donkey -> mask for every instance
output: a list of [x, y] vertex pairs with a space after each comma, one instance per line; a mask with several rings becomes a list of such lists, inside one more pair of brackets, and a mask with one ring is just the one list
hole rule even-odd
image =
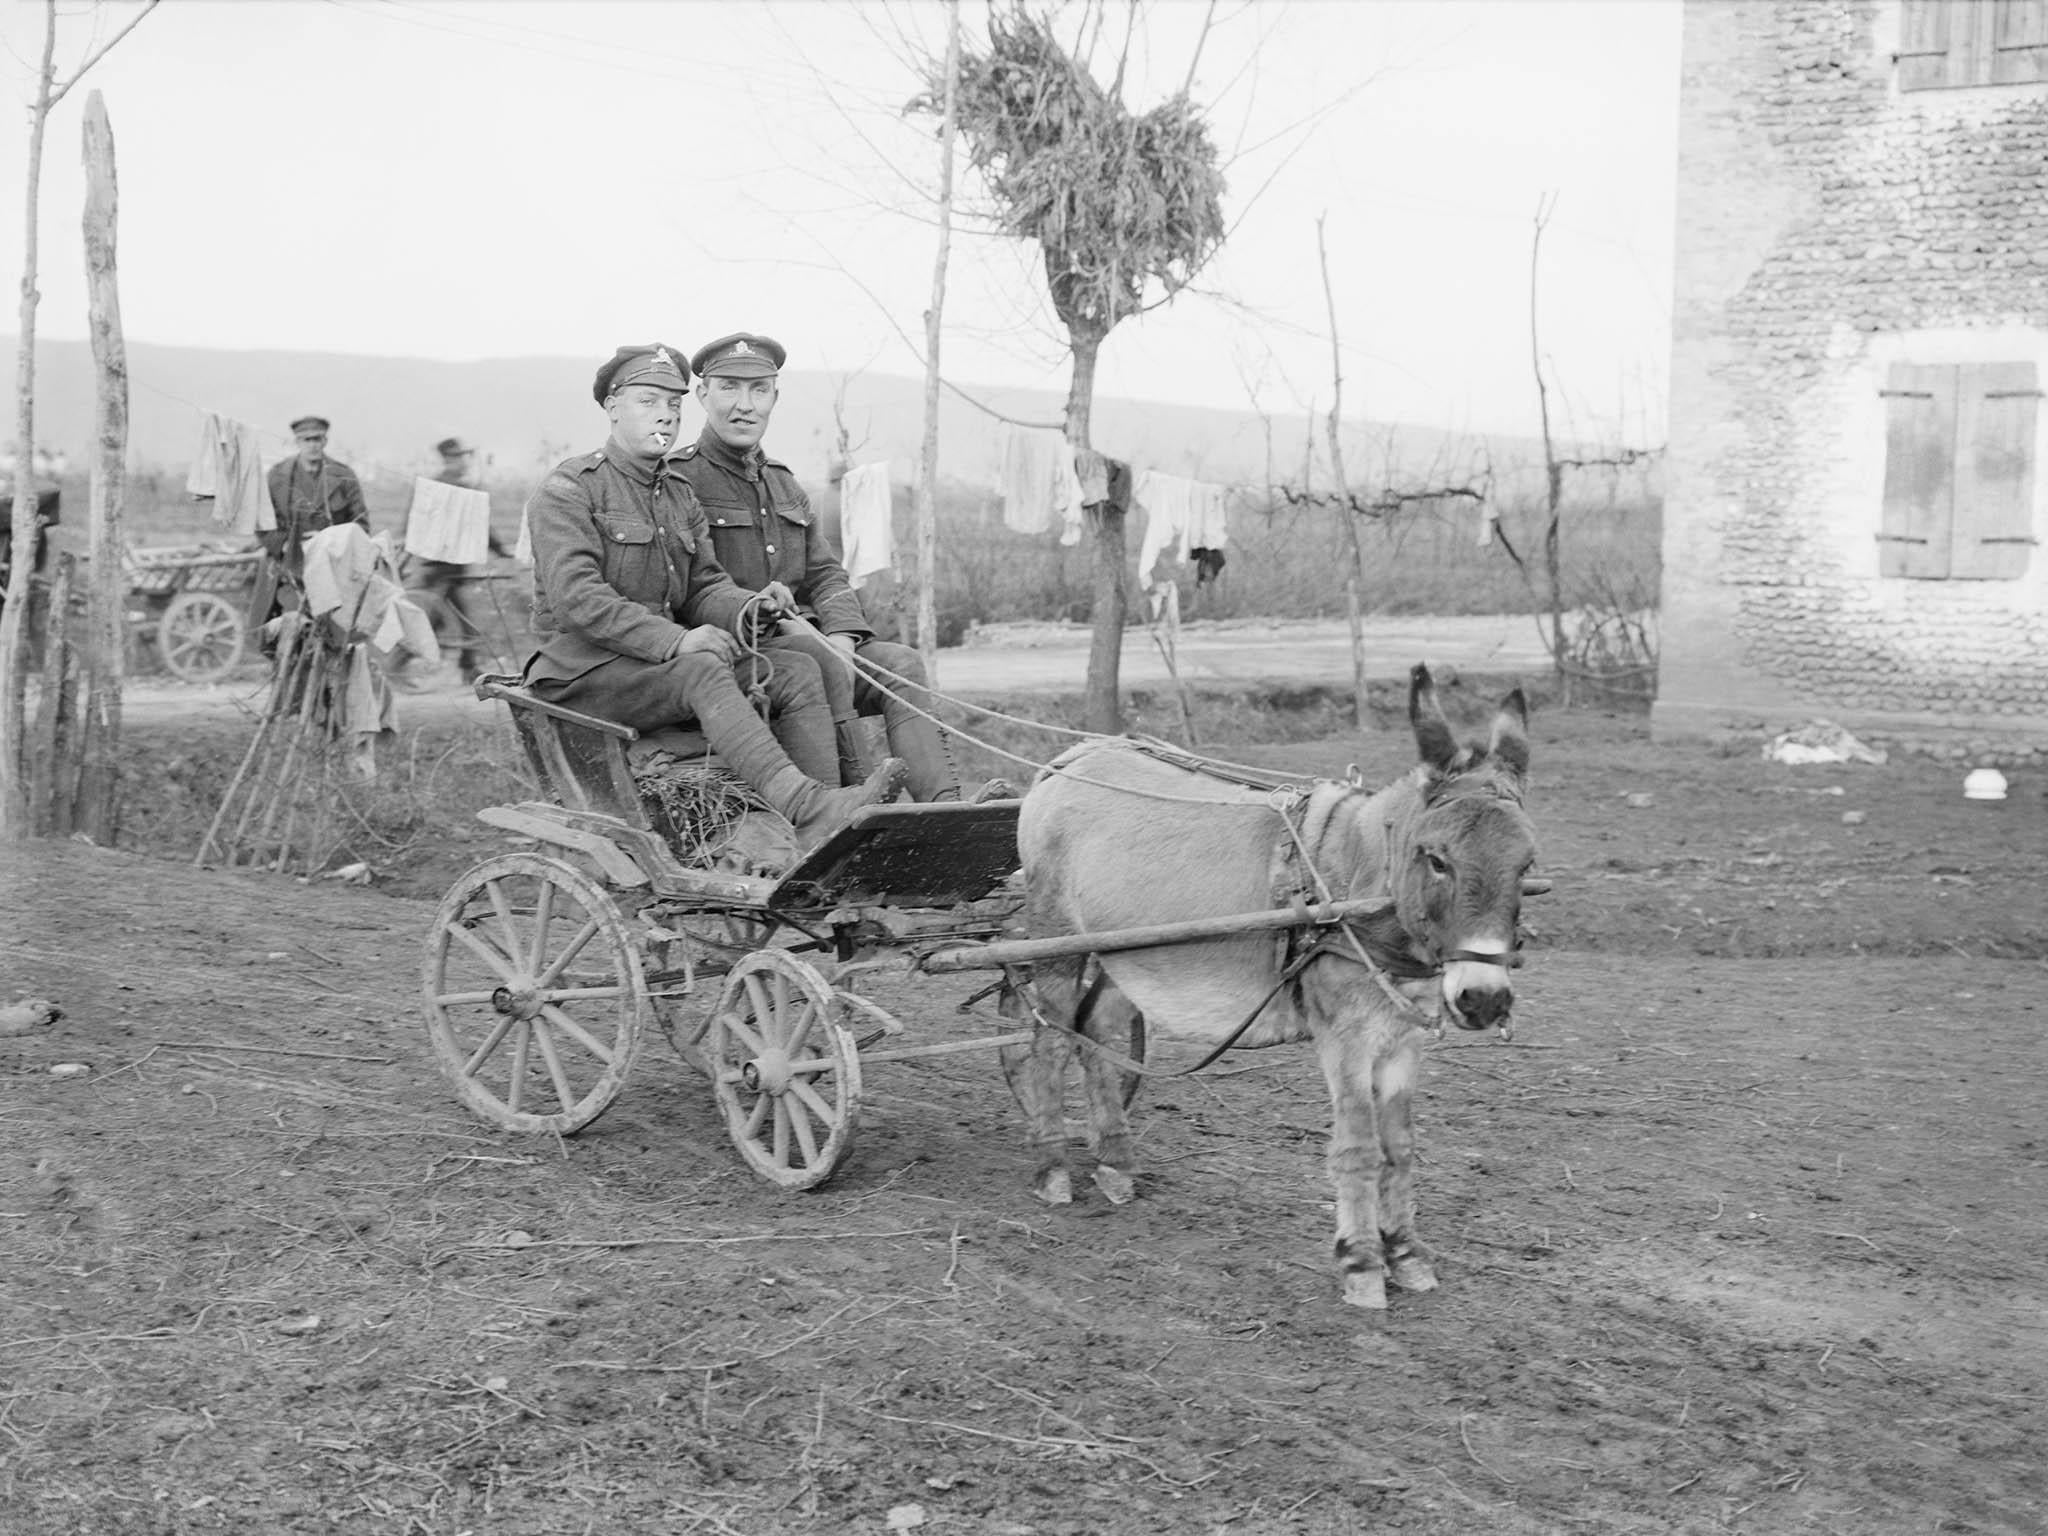
[[[1087, 741], [1050, 762], [1021, 805], [1018, 833], [1032, 936], [1070, 936], [1348, 898], [1384, 898], [1366, 917], [1269, 931], [1054, 961], [1012, 971], [1004, 1011], [1039, 1019], [1032, 1042], [1003, 1047], [1002, 1064], [1040, 1159], [1033, 1193], [1052, 1205], [1072, 1200], [1062, 1105], [1067, 1061], [1077, 1042], [1127, 1040], [1135, 1009], [1151, 1037], [1244, 1048], [1313, 1040], [1334, 1106], [1326, 1168], [1336, 1188], [1336, 1253], [1346, 1303], [1375, 1310], [1387, 1306], [1386, 1283], [1421, 1292], [1438, 1284], [1428, 1251], [1415, 1236], [1411, 1100], [1426, 1031], [1440, 1032], [1443, 1017], [1465, 1030], [1509, 1027], [1522, 879], [1535, 859], [1534, 833], [1522, 803], [1528, 762], [1526, 702], [1518, 688], [1501, 701], [1485, 746], [1459, 747], [1425, 666], [1412, 669], [1409, 710], [1421, 764], [1393, 785], [1372, 793], [1347, 782], [1318, 781], [1305, 795], [1260, 790], [1188, 769], [1124, 740]], [[1135, 1159], [1115, 1065], [1095, 1049], [1080, 1045], [1098, 1187], [1116, 1205], [1133, 1198]]]

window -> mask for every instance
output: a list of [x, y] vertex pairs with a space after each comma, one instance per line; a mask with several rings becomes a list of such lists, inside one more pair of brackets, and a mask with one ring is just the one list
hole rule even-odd
[[1902, 0], [1901, 48], [1895, 56], [1901, 91], [2048, 81], [2048, 0]]
[[2034, 363], [1953, 365], [1892, 364], [1886, 388], [1887, 452], [1880, 540], [1881, 576], [1942, 579], [2015, 579], [2025, 574], [2034, 537], [2034, 459], [2037, 404], [2041, 397]]

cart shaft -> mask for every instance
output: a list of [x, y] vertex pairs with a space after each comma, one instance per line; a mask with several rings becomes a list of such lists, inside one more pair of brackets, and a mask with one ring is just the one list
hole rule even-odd
[[917, 968], [932, 973], [993, 969], [1011, 964], [1236, 936], [1254, 932], [1356, 919], [1382, 913], [1392, 906], [1391, 898], [1374, 897], [1106, 931], [1099, 933], [965, 945], [937, 951], [924, 957]]

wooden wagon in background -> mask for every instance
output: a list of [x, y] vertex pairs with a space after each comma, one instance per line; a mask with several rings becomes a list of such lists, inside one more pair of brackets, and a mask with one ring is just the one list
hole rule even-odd
[[247, 645], [248, 609], [262, 554], [260, 549], [213, 545], [128, 549], [125, 558], [129, 628], [137, 643], [152, 643], [168, 673], [184, 681], [207, 684], [224, 680], [241, 660]]

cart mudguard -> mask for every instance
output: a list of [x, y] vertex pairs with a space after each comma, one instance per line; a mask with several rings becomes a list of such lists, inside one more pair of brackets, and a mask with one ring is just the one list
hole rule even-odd
[[777, 884], [774, 880], [698, 870], [683, 866], [657, 834], [601, 812], [571, 809], [540, 801], [517, 805], [485, 807], [476, 814], [485, 823], [589, 854], [610, 882], [628, 888], [648, 887], [661, 896], [701, 898], [748, 906], [762, 906]]

